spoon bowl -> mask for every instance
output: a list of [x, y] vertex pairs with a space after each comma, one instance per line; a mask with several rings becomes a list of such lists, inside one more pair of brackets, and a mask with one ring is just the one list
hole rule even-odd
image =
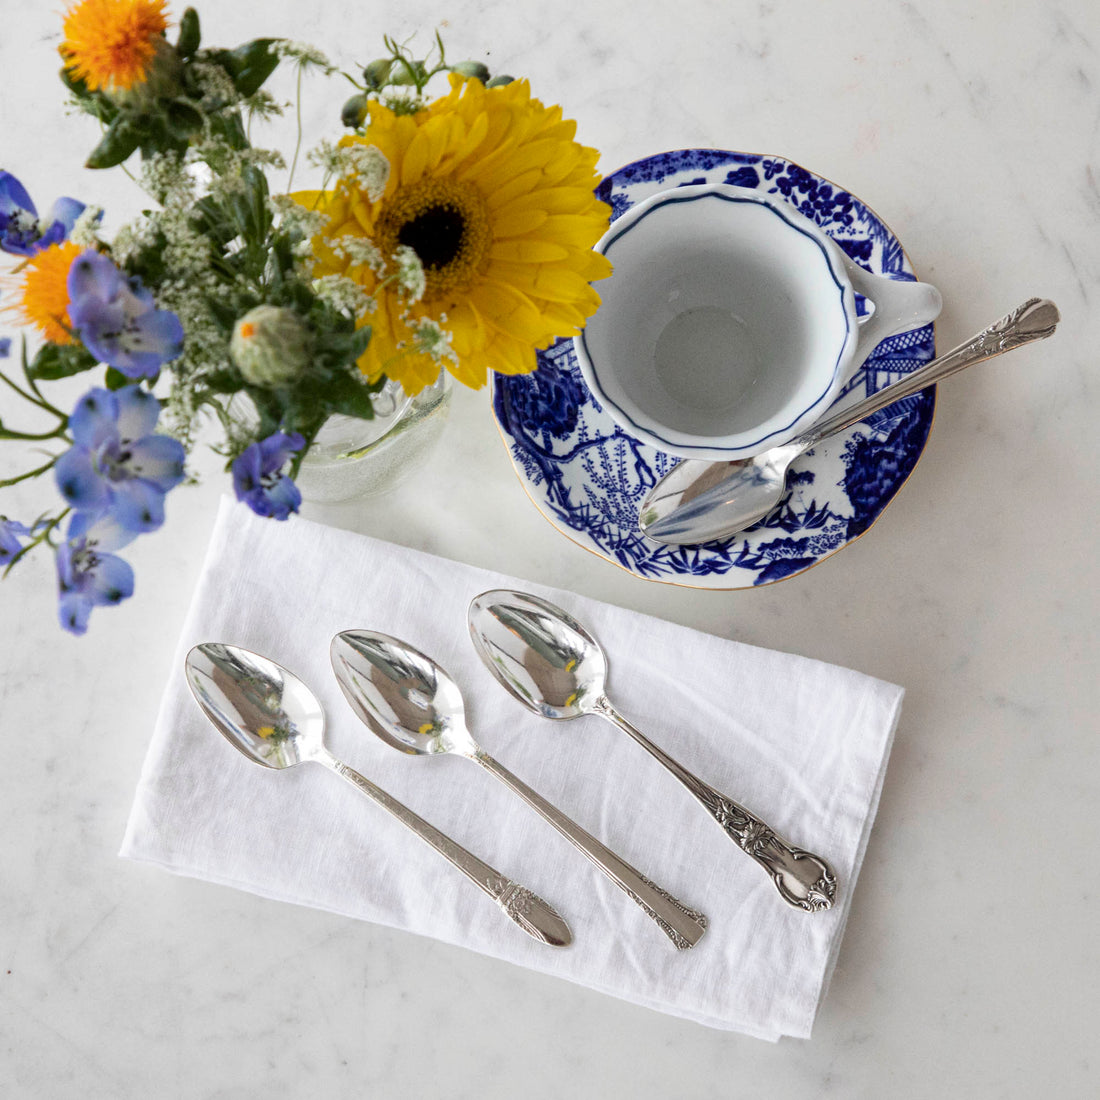
[[567, 720], [592, 712], [604, 691], [607, 672], [606, 656], [590, 633], [571, 616], [547, 602], [527, 593], [497, 590], [475, 597], [467, 613], [472, 642], [482, 660], [508, 692], [531, 710], [549, 719]]
[[698, 778], [641, 733], [612, 706], [605, 693], [607, 659], [597, 640], [567, 612], [550, 602], [527, 593], [506, 589], [488, 591], [474, 598], [469, 607], [468, 624], [474, 646], [488, 669], [513, 696], [535, 713], [551, 718], [567, 719], [595, 713], [624, 731], [675, 775], [716, 820], [736, 844], [766, 870], [783, 899], [792, 906], [810, 912], [831, 908], [836, 892], [836, 875], [823, 858], [786, 843], [763, 821]]
[[451, 677], [429, 657], [413, 647], [379, 632], [360, 630], [340, 633], [330, 642], [330, 657], [340, 688], [357, 716], [386, 744], [410, 755], [429, 755], [476, 750], [465, 724], [464, 704], [460, 690]]
[[268, 768], [281, 769], [312, 761], [328, 767], [396, 817], [488, 894], [508, 917], [533, 938], [552, 946], [567, 946], [573, 938], [568, 925], [551, 906], [529, 890], [506, 878], [331, 754], [324, 746], [325, 717], [319, 701], [302, 680], [272, 660], [237, 646], [207, 642], [194, 647], [185, 658], [186, 680], [203, 712], [232, 745], [252, 761]]
[[185, 659], [188, 684], [203, 711], [229, 742], [248, 758], [265, 767], [279, 769], [291, 767], [314, 758], [323, 751], [324, 713], [317, 699], [301, 680], [271, 660], [239, 647], [218, 643], [204, 643], [193, 648]]
[[482, 766], [528, 803], [634, 900], [657, 924], [679, 949], [691, 948], [705, 932], [706, 918], [662, 890], [560, 811], [484, 751], [467, 730], [461, 693], [452, 678], [428, 656], [401, 640], [372, 630], [353, 630], [340, 633], [330, 643], [330, 656], [339, 686], [356, 714], [387, 744], [410, 755], [458, 754]]

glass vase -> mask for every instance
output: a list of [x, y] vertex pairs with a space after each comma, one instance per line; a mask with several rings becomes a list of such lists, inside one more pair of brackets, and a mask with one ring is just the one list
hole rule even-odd
[[372, 421], [336, 414], [321, 428], [300, 466], [296, 481], [304, 500], [313, 503], [332, 503], [380, 495], [398, 486], [424, 462], [441, 436], [450, 404], [449, 376], [441, 370], [439, 380], [411, 398], [398, 383], [389, 380], [373, 399], [375, 415]]

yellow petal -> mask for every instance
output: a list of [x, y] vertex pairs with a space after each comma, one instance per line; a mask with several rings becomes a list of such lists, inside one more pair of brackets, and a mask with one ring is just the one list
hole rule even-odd
[[523, 263], [544, 263], [563, 260], [569, 256], [569, 250], [563, 246], [550, 241], [522, 239], [495, 241], [488, 250], [489, 259]]
[[520, 236], [535, 232], [550, 221], [549, 217], [545, 212], [538, 210], [526, 210], [516, 208], [510, 213], [497, 213], [492, 220], [492, 227], [494, 236], [499, 238]]

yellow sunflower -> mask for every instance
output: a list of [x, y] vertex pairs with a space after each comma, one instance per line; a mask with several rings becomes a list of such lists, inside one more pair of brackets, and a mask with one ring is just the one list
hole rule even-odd
[[18, 314], [21, 321], [35, 326], [49, 342], [65, 345], [74, 342], [69, 329], [68, 307], [70, 299], [67, 282], [70, 266], [84, 248], [72, 242], [54, 243], [36, 254], [21, 265], [15, 292], [16, 301], [9, 307]]
[[[332, 191], [298, 194], [296, 200], [327, 215], [327, 228], [315, 240], [316, 276], [343, 275], [357, 282], [376, 302], [376, 310], [362, 322], [372, 324], [372, 339], [358, 366], [372, 379], [384, 373], [414, 394], [437, 379], [441, 362], [422, 350], [414, 336], [439, 324], [450, 334], [455, 358], [447, 363], [452, 375], [472, 388], [484, 384], [488, 369], [512, 375], [536, 369], [535, 349], [579, 332], [601, 301], [589, 282], [610, 275], [610, 263], [591, 249], [608, 226], [610, 207], [595, 198], [597, 151], [574, 142], [576, 124], [532, 97], [526, 80], [488, 89], [479, 82], [451, 75], [451, 92], [414, 115], [400, 115], [373, 101], [365, 134], [343, 138], [340, 146], [375, 146], [390, 164], [385, 188], [371, 189], [355, 174], [341, 177]], [[415, 250], [425, 271], [423, 294], [413, 303], [387, 275], [401, 246]], [[371, 242], [388, 268], [362, 261], [362, 251], [344, 246], [349, 237]]]
[[91, 90], [128, 90], [145, 81], [150, 67], [160, 48], [162, 36], [168, 25], [164, 0], [82, 0], [67, 12], [63, 26], [65, 38], [59, 49], [68, 70]]

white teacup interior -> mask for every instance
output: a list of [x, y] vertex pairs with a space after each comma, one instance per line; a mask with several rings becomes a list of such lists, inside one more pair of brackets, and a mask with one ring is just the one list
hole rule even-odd
[[851, 323], [844, 304], [844, 288], [833, 271], [821, 243], [790, 218], [763, 203], [710, 192], [679, 197], [674, 193], [651, 207], [617, 236], [614, 224], [603, 249], [614, 265], [614, 274], [600, 286], [603, 304], [584, 332], [584, 347], [605, 396], [636, 425], [673, 444], [751, 435], [766, 445], [768, 436], [784, 429], [821, 398], [830, 384], [847, 342]]

